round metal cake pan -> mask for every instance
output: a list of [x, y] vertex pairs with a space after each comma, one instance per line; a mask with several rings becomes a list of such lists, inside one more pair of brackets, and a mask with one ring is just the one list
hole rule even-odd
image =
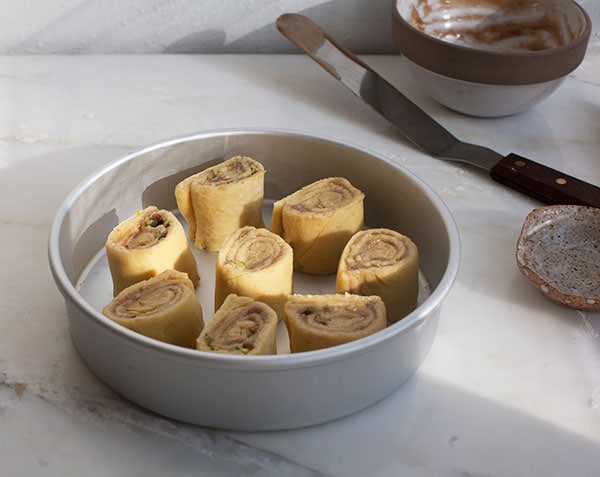
[[[85, 363], [105, 384], [137, 404], [167, 417], [203, 426], [242, 430], [270, 430], [294, 428], [326, 422], [355, 412], [384, 398], [410, 378], [426, 356], [435, 337], [442, 302], [450, 290], [458, 270], [460, 246], [456, 224], [444, 203], [429, 186], [405, 169], [366, 149], [318, 136], [278, 130], [242, 129], [204, 132], [171, 139], [125, 155], [84, 180], [65, 200], [54, 219], [49, 239], [49, 262], [57, 286], [65, 298], [71, 338]], [[420, 268], [429, 292], [412, 313], [386, 329], [352, 343], [312, 352], [266, 356], [237, 356], [207, 353], [163, 343], [121, 327], [101, 314], [101, 305], [88, 301], [81, 292], [82, 282], [96, 283], [91, 265], [101, 260], [107, 235], [118, 223], [149, 205], [176, 211], [174, 187], [182, 178], [237, 154], [249, 155], [266, 165], [265, 199], [276, 200], [315, 180], [330, 176], [344, 176], [365, 193], [365, 221], [368, 226], [393, 228], [412, 238], [419, 248]], [[203, 280], [201, 287], [215, 286]]]

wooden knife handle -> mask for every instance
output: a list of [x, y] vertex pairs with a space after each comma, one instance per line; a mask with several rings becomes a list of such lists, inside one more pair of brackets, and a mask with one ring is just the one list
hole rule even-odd
[[520, 156], [510, 153], [491, 168], [490, 174], [493, 179], [516, 190], [548, 204], [571, 204], [592, 206], [600, 208], [600, 188]]

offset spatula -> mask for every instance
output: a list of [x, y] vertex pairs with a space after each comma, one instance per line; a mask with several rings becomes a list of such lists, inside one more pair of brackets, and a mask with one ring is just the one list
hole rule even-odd
[[512, 153], [505, 156], [485, 147], [461, 141], [448, 131], [352, 53], [333, 39], [316, 24], [303, 15], [295, 14], [284, 14], [277, 19], [277, 29], [356, 95], [382, 115], [411, 141], [430, 155], [440, 158], [465, 162], [484, 169], [489, 172], [493, 179], [523, 193], [548, 204], [574, 204], [600, 207], [600, 188], [525, 158]]

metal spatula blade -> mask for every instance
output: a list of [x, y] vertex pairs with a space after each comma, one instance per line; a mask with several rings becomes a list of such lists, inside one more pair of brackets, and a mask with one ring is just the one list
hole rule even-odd
[[461, 141], [380, 76], [370, 67], [305, 16], [298, 14], [284, 14], [278, 18], [276, 25], [279, 31], [357, 96], [383, 116], [412, 142], [432, 156], [445, 159], [465, 162], [488, 171], [493, 179], [523, 193], [548, 204], [574, 204], [600, 207], [600, 188], [513, 153], [505, 156], [486, 147]]

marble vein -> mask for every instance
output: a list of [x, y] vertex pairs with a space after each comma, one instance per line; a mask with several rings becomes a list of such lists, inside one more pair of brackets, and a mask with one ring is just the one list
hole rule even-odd
[[19, 400], [25, 399], [25, 393], [34, 395], [27, 398], [40, 399], [62, 413], [78, 421], [85, 421], [95, 426], [108, 427], [116, 431], [123, 426], [136, 433], [149, 433], [200, 453], [213, 460], [226, 462], [232, 465], [245, 475], [252, 476], [274, 476], [285, 475], [301, 477], [317, 477], [325, 475], [313, 469], [308, 468], [269, 451], [250, 446], [229, 437], [221, 431], [211, 430], [172, 421], [150, 413], [111, 393], [99, 398], [84, 395], [76, 389], [63, 389], [55, 387], [46, 382], [32, 382], [16, 381], [4, 370], [0, 370], [0, 409], [14, 405], [8, 393], [13, 392]]

